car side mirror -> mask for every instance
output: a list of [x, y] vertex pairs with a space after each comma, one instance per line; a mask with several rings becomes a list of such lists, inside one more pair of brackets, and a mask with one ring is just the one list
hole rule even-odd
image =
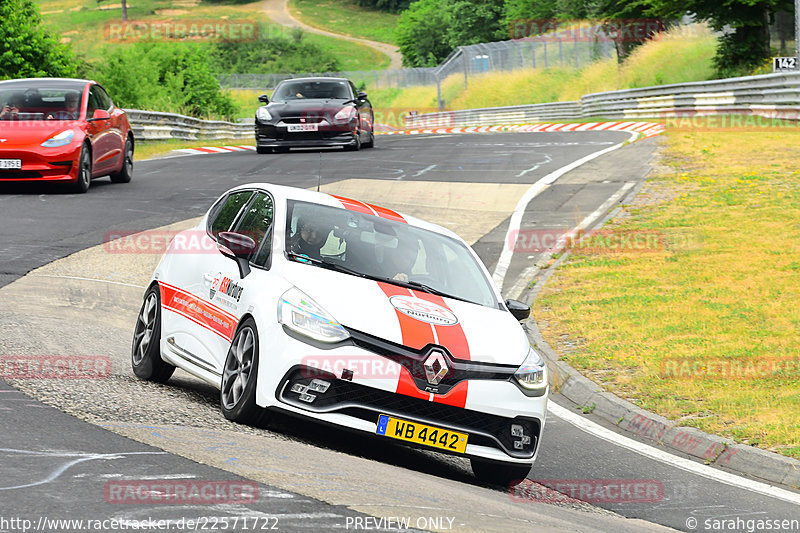
[[360, 100], [366, 100], [368, 95], [367, 94], [366, 92], [360, 91], [359, 93], [358, 91], [357, 98]]
[[219, 232], [217, 245], [220, 252], [225, 256], [235, 260], [239, 268], [240, 277], [245, 278], [250, 272], [249, 261], [255, 252], [256, 248], [256, 244], [254, 240], [248, 236], [233, 232]]
[[530, 315], [531, 310], [529, 306], [517, 300], [509, 299], [504, 302], [510, 312], [518, 321], [522, 321], [528, 318]]
[[88, 120], [90, 121], [94, 121], [107, 120], [110, 118], [110, 114], [105, 110], [100, 109], [96, 109], [93, 114], [91, 119]]
[[269, 99], [267, 94], [262, 94], [264, 95], [260, 95], [258, 98], [259, 101], [265, 104], [267, 104], [269, 103]]

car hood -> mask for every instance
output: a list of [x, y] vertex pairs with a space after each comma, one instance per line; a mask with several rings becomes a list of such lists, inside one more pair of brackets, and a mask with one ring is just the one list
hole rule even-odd
[[339, 99], [335, 100], [309, 99], [311, 100], [293, 100], [285, 103], [281, 102], [270, 102], [267, 106], [270, 114], [275, 118], [309, 116], [311, 117], [316, 116], [322, 117], [333, 116], [342, 109], [347, 106], [352, 106], [352, 103], [346, 104], [344, 100]]
[[520, 325], [509, 312], [449, 298], [444, 298], [394, 285], [331, 271], [313, 266], [294, 263], [286, 274], [287, 279], [315, 301], [343, 326], [386, 340], [416, 349], [432, 344], [443, 346], [456, 358], [497, 364], [520, 365], [527, 355], [529, 343]]
[[0, 121], [0, 139], [5, 139], [4, 141], [0, 140], [0, 150], [15, 148], [26, 148], [37, 147], [43, 142], [53, 136], [67, 129], [73, 129], [77, 135], [78, 129], [75, 123], [56, 121], [51, 122], [39, 121]]

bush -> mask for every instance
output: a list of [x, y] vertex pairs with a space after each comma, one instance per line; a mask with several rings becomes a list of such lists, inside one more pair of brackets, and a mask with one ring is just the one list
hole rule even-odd
[[106, 60], [94, 73], [95, 79], [105, 86], [119, 106], [133, 108], [181, 113], [200, 118], [229, 118], [235, 113], [235, 107], [229, 96], [222, 92], [211, 69], [207, 45], [169, 43], [141, 42], [130, 45], [111, 48], [106, 51]]
[[340, 70], [341, 66], [335, 55], [313, 43], [306, 41], [302, 30], [297, 29], [287, 32], [285, 27], [273, 25], [261, 25], [257, 39], [249, 42], [238, 42], [220, 41], [212, 45], [212, 62], [216, 71], [220, 73], [279, 73], [302, 72], [327, 72]]

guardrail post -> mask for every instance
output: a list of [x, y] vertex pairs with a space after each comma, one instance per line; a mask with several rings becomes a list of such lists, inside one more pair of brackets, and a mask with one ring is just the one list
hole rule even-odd
[[441, 97], [440, 77], [437, 75], [436, 81], [437, 91], [437, 109], [440, 113], [443, 109], [443, 107]]

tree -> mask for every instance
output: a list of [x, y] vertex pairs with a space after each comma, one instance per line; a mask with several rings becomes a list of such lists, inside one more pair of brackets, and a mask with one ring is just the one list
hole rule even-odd
[[71, 49], [62, 43], [41, 26], [41, 15], [32, 0], [0, 0], [0, 78], [44, 77], [51, 76], [73, 77], [76, 72], [76, 63]]
[[769, 38], [769, 20], [774, 13], [782, 10], [793, 11], [793, 0], [642, 0], [652, 14], [664, 17], [679, 17], [687, 13], [694, 13], [698, 19], [708, 21], [714, 30], [723, 31], [727, 27], [731, 29], [720, 40], [715, 59], [717, 70], [722, 75], [734, 73], [744, 68], [751, 68], [771, 56]]
[[451, 51], [459, 46], [508, 39], [508, 32], [503, 21], [504, 0], [418, 0], [410, 5], [408, 9], [402, 13], [396, 29], [397, 42], [403, 57], [403, 65], [411, 67], [424, 67], [435, 66], [447, 57]]

